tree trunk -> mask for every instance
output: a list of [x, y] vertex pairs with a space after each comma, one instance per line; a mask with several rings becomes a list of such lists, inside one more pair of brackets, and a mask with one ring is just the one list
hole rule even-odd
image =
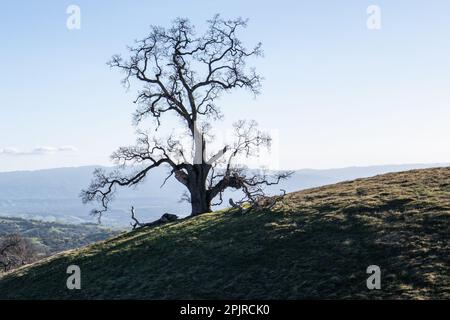
[[192, 207], [191, 215], [194, 216], [199, 215], [205, 213], [211, 212], [211, 208], [210, 201], [202, 194], [198, 196], [196, 196], [191, 193], [191, 199], [192, 197], [191, 204], [191, 209]]
[[211, 212], [211, 200], [209, 196], [208, 192], [206, 188], [206, 180], [208, 173], [210, 169], [210, 166], [206, 164], [199, 164], [194, 166], [193, 171], [189, 174], [188, 181], [191, 200], [191, 215], [194, 216], [205, 213]]

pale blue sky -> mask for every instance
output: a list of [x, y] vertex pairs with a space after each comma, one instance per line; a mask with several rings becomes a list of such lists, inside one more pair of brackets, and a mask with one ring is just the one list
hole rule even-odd
[[[221, 100], [225, 116], [224, 128], [238, 118], [255, 118], [264, 129], [278, 131], [279, 146], [277, 155], [281, 168], [321, 168], [364, 165], [429, 162], [450, 162], [450, 18], [450, 1], [421, 1], [417, 0], [375, 1], [356, 0], [340, 1], [311, 0], [307, 1], [205, 1], [98, 1], [3, 1], [0, 8], [0, 66], [2, 74], [0, 82], [0, 171], [98, 164], [109, 164], [109, 154], [119, 146], [134, 142], [131, 120], [133, 94], [125, 92], [119, 81], [123, 75], [105, 66], [111, 55], [120, 52], [135, 39], [144, 37], [152, 24], [166, 26], [177, 16], [188, 17], [201, 29], [208, 18], [217, 12], [227, 18], [241, 16], [250, 18], [249, 27], [242, 36], [248, 45], [262, 41], [265, 57], [256, 62], [257, 70], [265, 77], [262, 94], [255, 99], [245, 93], [237, 93]], [[69, 31], [66, 27], [66, 9], [71, 3], [81, 7], [81, 30]], [[368, 30], [366, 8], [373, 4], [381, 6], [382, 30]]]

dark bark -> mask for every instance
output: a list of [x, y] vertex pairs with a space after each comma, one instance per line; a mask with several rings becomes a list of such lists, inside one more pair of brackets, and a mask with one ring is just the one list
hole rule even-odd
[[191, 205], [191, 215], [193, 216], [209, 212], [211, 212], [211, 199], [208, 191], [206, 186], [206, 182], [211, 166], [207, 164], [194, 164], [188, 176], [188, 189], [190, 193]]

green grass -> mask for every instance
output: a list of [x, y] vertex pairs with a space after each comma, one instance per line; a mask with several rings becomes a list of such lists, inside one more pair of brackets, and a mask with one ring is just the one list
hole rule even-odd
[[[143, 229], [123, 234], [115, 238], [79, 249], [68, 251], [5, 275], [0, 280], [0, 299], [106, 299], [294, 299], [317, 298], [396, 299], [450, 299], [449, 239], [450, 195], [450, 168], [438, 168], [383, 175], [372, 178], [352, 181], [290, 194], [270, 212], [254, 212], [243, 214], [233, 211], [220, 211], [150, 229]], [[66, 267], [72, 264], [80, 265], [83, 289], [71, 291], [66, 288]], [[370, 291], [366, 286], [366, 267], [373, 264], [380, 266], [382, 274], [382, 289]]]

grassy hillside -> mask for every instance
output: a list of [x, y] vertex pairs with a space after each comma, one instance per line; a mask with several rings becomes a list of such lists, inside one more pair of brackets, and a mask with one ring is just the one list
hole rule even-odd
[[69, 249], [81, 247], [93, 242], [100, 241], [119, 233], [107, 228], [94, 224], [69, 224], [31, 220], [13, 217], [0, 217], [0, 238], [8, 234], [17, 233], [31, 240], [39, 252], [49, 254], [58, 252]]
[[[313, 189], [291, 194], [271, 212], [254, 212], [243, 215], [232, 210], [213, 213], [151, 229], [143, 229], [83, 248], [62, 253], [30, 266], [24, 267], [0, 278], [0, 298], [77, 298], [100, 299], [104, 298], [125, 299], [213, 299], [228, 298], [245, 299], [359, 298], [450, 299], [449, 233], [450, 211], [450, 167], [390, 174]], [[78, 291], [66, 290], [66, 267], [72, 264], [81, 266], [82, 289]], [[380, 266], [382, 273], [381, 290], [369, 291], [366, 287], [366, 267], [373, 264]]]

